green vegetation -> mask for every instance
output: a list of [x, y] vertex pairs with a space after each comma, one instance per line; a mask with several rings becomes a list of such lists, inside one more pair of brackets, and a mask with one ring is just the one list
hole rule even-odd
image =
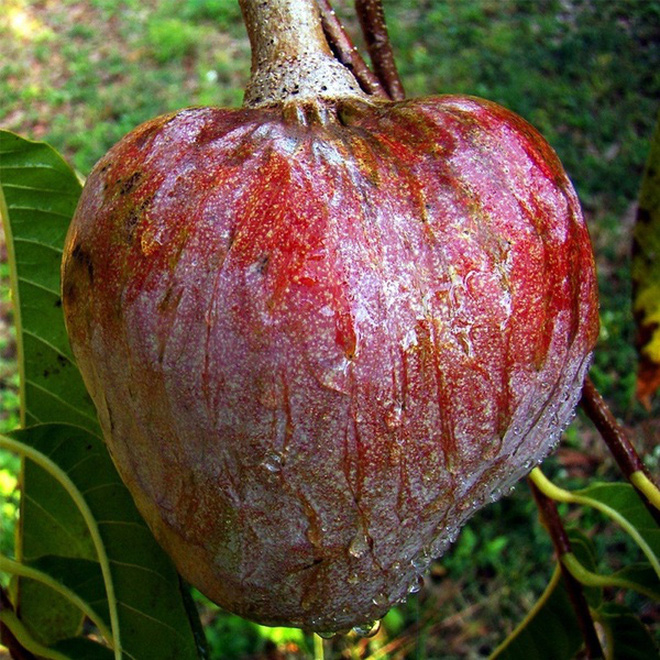
[[[646, 453], [649, 467], [657, 472], [660, 454], [653, 437], [658, 424], [634, 402], [635, 359], [630, 301], [630, 238], [636, 198], [660, 97], [660, 0], [559, 1], [435, 0], [384, 0], [393, 42], [408, 95], [435, 93], [469, 93], [493, 99], [520, 113], [541, 130], [558, 152], [578, 190], [592, 233], [600, 271], [602, 331], [592, 375], [619, 417], [625, 419], [640, 450]], [[188, 105], [239, 105], [249, 70], [249, 49], [236, 0], [61, 0], [44, 4], [26, 0], [4, 0], [0, 31], [0, 126], [31, 138], [47, 140], [84, 175], [115, 141], [145, 119]], [[338, 657], [359, 658], [369, 651], [377, 657], [480, 657], [488, 654], [531, 606], [551, 575], [551, 545], [538, 523], [527, 487], [522, 484], [511, 496], [481, 512], [463, 532], [450, 555], [434, 565], [423, 592], [385, 618], [382, 632], [370, 640], [340, 639], [326, 644]], [[214, 659], [267, 653], [275, 647], [296, 657], [311, 651], [311, 640], [297, 631], [263, 628], [217, 611], [197, 594]], [[613, 476], [613, 466], [589, 425], [580, 418], [569, 431], [564, 450], [548, 462], [546, 473], [583, 481], [583, 475]], [[4, 262], [0, 267], [0, 431], [18, 424], [18, 385], [13, 344], [7, 271]], [[16, 487], [18, 458], [0, 452], [0, 552], [11, 555], [18, 498]], [[600, 546], [632, 554], [620, 536], [593, 514], [582, 523], [598, 532], [593, 538]], [[348, 0], [333, 3], [357, 35]], [[658, 612], [648, 611], [649, 623]]]

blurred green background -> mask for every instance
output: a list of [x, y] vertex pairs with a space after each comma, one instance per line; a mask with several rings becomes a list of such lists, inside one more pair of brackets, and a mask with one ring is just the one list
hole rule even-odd
[[[658, 408], [646, 412], [634, 399], [636, 360], [630, 298], [630, 240], [637, 194], [660, 99], [660, 0], [418, 0], [384, 0], [391, 36], [408, 96], [459, 92], [486, 97], [509, 107], [533, 123], [557, 150], [579, 193], [595, 247], [599, 271], [602, 331], [591, 374], [654, 472], [658, 471]], [[83, 176], [114, 142], [143, 120], [188, 105], [239, 105], [249, 73], [249, 49], [236, 0], [0, 0], [0, 127], [52, 143]], [[551, 573], [551, 546], [537, 522], [527, 487], [523, 483], [511, 496], [475, 516], [449, 555], [433, 565], [423, 592], [387, 616], [379, 634], [368, 640], [349, 637], [326, 643], [330, 658], [484, 658], [531, 607]], [[265, 629], [220, 612], [197, 596], [215, 658], [299, 658], [311, 651], [311, 640], [297, 631]], [[591, 477], [615, 478], [616, 471], [592, 428], [579, 416], [557, 455], [548, 461], [546, 471], [576, 485]], [[0, 240], [0, 431], [14, 427], [18, 420], [17, 376], [5, 252]], [[16, 487], [17, 459], [0, 453], [0, 551], [11, 555], [18, 498]], [[591, 515], [575, 522], [591, 526], [601, 552], [614, 558], [611, 567], [637, 556], [621, 536]], [[350, 3], [343, 0], [332, 3], [359, 44], [358, 31]], [[632, 598], [646, 622], [658, 631], [659, 610]]]

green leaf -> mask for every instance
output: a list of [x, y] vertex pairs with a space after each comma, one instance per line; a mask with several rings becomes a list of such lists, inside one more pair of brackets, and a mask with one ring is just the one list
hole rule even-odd
[[567, 592], [562, 578], [560, 568], [557, 566], [546, 589], [529, 614], [505, 641], [491, 654], [491, 659], [512, 660], [528, 660], [532, 657], [536, 660], [555, 660], [559, 658], [573, 658], [583, 646], [583, 639]]
[[660, 556], [660, 529], [652, 516], [632, 486], [627, 483], [595, 483], [587, 488], [573, 492], [577, 496], [598, 502], [613, 510], [625, 519], [647, 545], [651, 555], [648, 559], [657, 561]]
[[[71, 354], [61, 309], [60, 286], [60, 264], [64, 239], [81, 190], [80, 182], [65, 161], [48, 144], [29, 141], [6, 131], [0, 131], [0, 209], [6, 241], [15, 313], [16, 336], [21, 395], [21, 417], [23, 424], [60, 421], [78, 424], [99, 434], [94, 408]], [[22, 469], [21, 540], [15, 551], [19, 560], [50, 554], [84, 558], [93, 556], [86, 527], [78, 511], [51, 476], [30, 462]], [[20, 579], [18, 585], [18, 604], [23, 620], [37, 641], [45, 645], [76, 634], [82, 623], [80, 612], [46, 586], [33, 581]]]
[[86, 638], [77, 637], [58, 642], [53, 648], [57, 651], [70, 658], [77, 660], [111, 660], [114, 656], [112, 650]]
[[67, 337], [61, 308], [60, 285], [60, 266], [65, 236], [81, 191], [81, 186], [75, 174], [62, 158], [46, 143], [28, 141], [7, 131], [0, 131], [0, 212], [5, 232], [11, 275], [17, 333], [18, 360], [21, 379], [23, 417], [26, 424], [58, 421], [77, 424], [97, 433], [99, 429], [94, 407], [74, 362]]
[[[197, 657], [196, 642], [179, 589], [179, 578], [171, 563], [158, 546], [136, 509], [130, 496], [120, 479], [101, 440], [89, 431], [72, 425], [50, 424], [14, 431], [4, 443], [6, 448], [21, 452], [31, 461], [37, 462], [53, 475], [82, 512], [92, 540], [95, 553], [94, 561], [66, 558], [42, 557], [29, 563], [64, 584], [84, 600], [112, 626], [114, 644], [125, 658], [193, 659]], [[99, 574], [105, 583], [104, 591], [100, 589]]]
[[658, 649], [649, 631], [634, 614], [625, 606], [615, 603], [605, 603], [596, 613], [596, 617], [605, 630], [607, 641], [607, 656], [611, 658], [624, 658], [628, 660], [649, 660], [653, 658], [658, 658]]
[[649, 408], [652, 398], [660, 385], [660, 260], [656, 257], [660, 251], [660, 119], [656, 124], [645, 173], [640, 192], [636, 223], [633, 235], [633, 256], [631, 272], [634, 287], [633, 308], [637, 330], [636, 342], [640, 360], [637, 379], [637, 397]]

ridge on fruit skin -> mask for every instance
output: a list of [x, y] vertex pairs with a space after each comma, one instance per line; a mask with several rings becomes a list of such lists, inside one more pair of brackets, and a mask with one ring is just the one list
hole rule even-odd
[[524, 120], [494, 104], [468, 97], [443, 96], [393, 103], [350, 100], [325, 105], [325, 112], [292, 112], [285, 107], [246, 109], [191, 108], [146, 122], [122, 139], [95, 167], [87, 182], [67, 238], [63, 267], [63, 305], [72, 347], [98, 412], [107, 445], [143, 516], [184, 577], [221, 606], [258, 622], [324, 631], [345, 629], [377, 619], [412, 590], [431, 557], [442, 553], [474, 510], [505, 492], [550, 452], [573, 413], [598, 330], [596, 282], [590, 242], [575, 193], [552, 149]]

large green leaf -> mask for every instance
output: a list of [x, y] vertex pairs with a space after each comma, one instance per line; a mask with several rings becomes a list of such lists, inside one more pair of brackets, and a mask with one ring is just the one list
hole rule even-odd
[[[23, 421], [28, 424], [57, 422], [62, 424], [31, 427], [14, 435], [13, 439], [41, 452], [66, 471], [85, 495], [101, 532], [110, 565], [124, 567], [123, 571], [111, 571], [112, 580], [103, 585], [113, 590], [96, 609], [104, 614], [112, 611], [113, 597], [118, 611], [112, 629], [129, 648], [137, 648], [135, 657], [195, 657], [195, 644], [176, 573], [136, 512], [126, 489], [120, 482], [102, 442], [93, 404], [88, 396], [69, 347], [61, 310], [60, 287], [60, 262], [65, 235], [81, 189], [77, 177], [59, 155], [46, 144], [29, 141], [0, 130], [0, 213], [5, 231], [15, 307]], [[75, 576], [63, 574], [62, 569], [82, 566], [82, 562], [99, 562], [99, 550], [90, 533], [90, 527], [64, 486], [36, 461], [23, 461], [20, 538], [15, 552], [18, 561], [49, 573], [85, 598], [92, 596], [75, 583]], [[79, 609], [57, 590], [32, 578], [21, 577], [17, 593], [17, 608], [23, 624], [37, 644], [51, 646], [59, 641], [68, 646], [81, 631], [83, 618]], [[151, 640], [165, 655], [159, 656], [138, 645], [139, 640]], [[144, 568], [149, 567], [158, 587], [143, 578]]]
[[[94, 408], [73, 360], [66, 334], [61, 308], [59, 268], [66, 231], [81, 191], [81, 185], [73, 171], [53, 149], [43, 143], [29, 141], [6, 131], [0, 131], [0, 208], [6, 240], [15, 310], [16, 336], [21, 388], [21, 417], [24, 424], [60, 421], [78, 424], [99, 433]], [[94, 554], [85, 525], [78, 511], [51, 475], [32, 463], [24, 463], [22, 477], [21, 534], [16, 553], [19, 560], [30, 560], [43, 555], [62, 555], [70, 557], [92, 558]], [[81, 613], [58, 594], [41, 584], [21, 578], [18, 588], [18, 603], [24, 623], [32, 632], [37, 641], [46, 645], [77, 633], [82, 623]]]
[[12, 292], [16, 309], [17, 340], [21, 375], [22, 403], [25, 424], [58, 421], [77, 424], [98, 433], [95, 410], [72, 358], [61, 309], [60, 284], [60, 266], [64, 239], [82, 187], [75, 174], [60, 156], [45, 143], [29, 141], [6, 131], [0, 131], [0, 212], [3, 222], [12, 277]]

